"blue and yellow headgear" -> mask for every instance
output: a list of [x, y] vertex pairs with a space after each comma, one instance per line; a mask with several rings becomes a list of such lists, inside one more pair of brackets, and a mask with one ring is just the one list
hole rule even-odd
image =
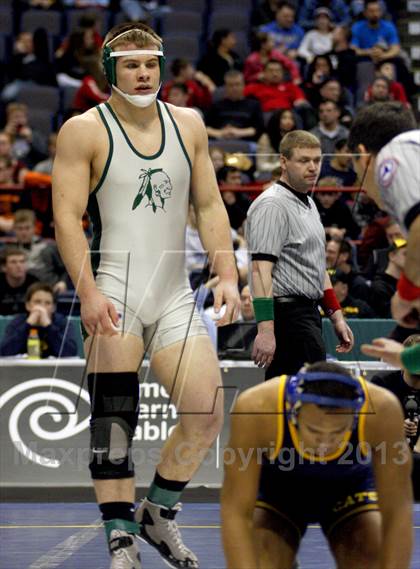
[[[295, 375], [290, 377], [286, 386], [286, 409], [289, 417], [295, 424], [300, 407], [305, 403], [312, 403], [319, 406], [343, 408], [351, 408], [357, 416], [365, 402], [365, 394], [361, 382], [357, 379], [348, 375], [337, 373], [320, 371], [312, 372], [302, 371]], [[354, 389], [354, 398], [348, 398], [317, 394], [306, 391], [309, 385], [313, 382], [318, 382], [321, 381], [333, 381], [347, 385]]]

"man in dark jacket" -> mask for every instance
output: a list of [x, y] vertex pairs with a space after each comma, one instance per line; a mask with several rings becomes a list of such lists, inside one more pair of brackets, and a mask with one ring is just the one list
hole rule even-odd
[[26, 353], [28, 336], [32, 329], [36, 329], [41, 342], [41, 357], [66, 357], [77, 356], [78, 352], [75, 332], [72, 324], [67, 322], [67, 318], [55, 312], [55, 306], [53, 290], [50, 286], [44, 283], [34, 283], [27, 291], [25, 306], [27, 313], [18, 315], [10, 322], [5, 331], [0, 347], [0, 353], [3, 357]]

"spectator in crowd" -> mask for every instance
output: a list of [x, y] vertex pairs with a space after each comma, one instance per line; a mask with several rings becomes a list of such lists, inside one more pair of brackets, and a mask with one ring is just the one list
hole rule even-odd
[[10, 135], [12, 146], [11, 150], [13, 157], [22, 162], [30, 169], [38, 162], [46, 157], [46, 150], [47, 144], [44, 136], [29, 125], [28, 108], [26, 104], [13, 102], [8, 104], [6, 108], [6, 123], [3, 131]]
[[353, 254], [352, 246], [348, 240], [333, 237], [327, 242], [326, 249], [326, 264], [328, 272], [332, 275], [336, 270], [340, 270], [347, 275], [348, 279], [349, 292], [352, 297], [363, 300], [369, 297], [369, 288], [366, 280], [358, 272], [354, 267]]
[[305, 75], [305, 90], [310, 90], [324, 82], [328, 78], [332, 76], [334, 71], [331, 59], [328, 55], [318, 55], [313, 58], [311, 62], [307, 67]]
[[376, 73], [378, 76], [385, 77], [390, 81], [390, 89], [394, 100], [399, 100], [402, 102], [408, 102], [407, 92], [406, 87], [403, 83], [397, 80], [397, 68], [395, 64], [391, 61], [384, 61], [376, 66]]
[[242, 60], [234, 50], [237, 41], [234, 32], [226, 28], [214, 30], [212, 38], [211, 44], [207, 52], [199, 62], [197, 68], [211, 79], [216, 86], [222, 86], [224, 82], [224, 77], [227, 71], [234, 69], [241, 71], [243, 66]]
[[210, 78], [201, 71], [196, 71], [191, 63], [186, 59], [177, 58], [173, 60], [170, 68], [172, 76], [172, 80], [166, 81], [161, 92], [161, 99], [167, 102], [169, 91], [173, 84], [183, 84], [187, 87], [188, 96], [187, 107], [197, 107], [201, 109], [205, 109], [209, 107], [212, 101], [212, 94], [217, 87]]
[[5, 356], [11, 356], [26, 353], [28, 337], [32, 328], [37, 330], [41, 344], [41, 357], [68, 357], [77, 356], [78, 352], [77, 343], [73, 324], [67, 321], [66, 317], [56, 312], [53, 289], [47, 284], [39, 282], [29, 286], [25, 299], [25, 305], [26, 313], [17, 315], [8, 325], [4, 333], [0, 348], [0, 355]]
[[279, 0], [263, 0], [256, 3], [256, 5], [253, 9], [251, 15], [251, 24], [253, 28], [257, 28], [265, 24], [267, 24], [275, 20], [276, 12], [279, 4]]
[[[221, 192], [222, 196], [229, 218], [231, 227], [237, 231], [242, 225], [246, 217], [246, 214], [250, 204], [249, 200], [244, 193], [236, 191], [227, 190]], [[223, 166], [217, 173], [217, 180], [221, 189], [226, 185], [240, 186], [242, 182], [241, 176], [241, 172], [238, 168], [231, 166]]]
[[371, 252], [368, 259], [364, 273], [365, 278], [372, 280], [375, 275], [384, 273], [388, 264], [388, 258], [389, 248], [398, 240], [404, 239], [401, 228], [397, 221], [393, 218], [388, 216], [380, 220], [383, 222], [376, 224], [379, 230], [379, 239], [383, 234], [384, 241], [383, 246], [372, 246], [372, 242], [366, 243], [366, 248], [370, 247]]
[[401, 49], [397, 30], [394, 23], [383, 19], [381, 5], [377, 0], [369, 0], [365, 2], [364, 19], [355, 23], [352, 27], [352, 35], [351, 44], [354, 48], [358, 56], [364, 56], [369, 58], [375, 63], [397, 57]]
[[351, 21], [351, 17], [349, 8], [345, 0], [322, 0], [322, 3], [318, 0], [303, 0], [300, 7], [298, 19], [299, 24], [305, 29], [309, 29], [313, 27], [313, 21], [315, 20], [317, 11], [321, 7], [328, 10], [330, 13], [332, 22], [337, 26], [341, 26], [348, 25]]
[[406, 257], [406, 249], [407, 243], [405, 239], [396, 239], [388, 249], [388, 263], [385, 271], [375, 275], [372, 281], [370, 291], [370, 304], [375, 311], [378, 317], [383, 318], [391, 318], [391, 299], [397, 289], [397, 284], [403, 270]]
[[188, 101], [189, 97], [188, 94], [188, 90], [185, 84], [181, 83], [173, 83], [168, 91], [168, 96], [167, 101], [171, 104], [181, 107], [188, 107]]
[[94, 30], [87, 28], [80, 28], [72, 31], [69, 36], [68, 42], [63, 49], [60, 49], [56, 56], [57, 80], [60, 87], [64, 87], [68, 86], [75, 87], [80, 87], [83, 79], [88, 73], [87, 64], [92, 58], [98, 58], [100, 50], [96, 44]]
[[267, 125], [266, 132], [260, 138], [258, 142], [257, 155], [257, 170], [260, 172], [270, 172], [279, 165], [279, 149], [282, 138], [289, 132], [297, 128], [296, 118], [293, 112], [287, 109], [276, 111], [271, 115]]
[[296, 8], [292, 3], [286, 2], [280, 2], [275, 14], [275, 20], [261, 27], [260, 31], [269, 33], [272, 37], [274, 41], [276, 49], [277, 49], [292, 59], [296, 58], [298, 48], [304, 36], [304, 30], [295, 22], [296, 14]]
[[54, 287], [54, 293], [64, 293], [67, 289], [67, 274], [58, 252], [55, 242], [49, 242], [39, 236], [35, 235], [36, 225], [36, 220], [35, 211], [22, 209], [15, 212], [14, 229], [16, 237], [16, 244], [19, 248], [24, 249], [26, 256], [27, 268], [37, 279], [47, 283]]
[[323, 55], [331, 52], [333, 45], [333, 16], [330, 10], [324, 6], [316, 9], [314, 13], [315, 27], [306, 33], [298, 49], [298, 56], [303, 59], [309, 64], [316, 55]]
[[210, 146], [209, 149], [209, 155], [216, 173], [224, 166], [226, 165], [225, 162], [225, 151], [221, 148], [217, 146]]
[[13, 172], [13, 163], [12, 159], [6, 156], [0, 156], [0, 185], [14, 185]]
[[271, 60], [266, 63], [264, 70], [263, 83], [251, 83], [245, 87], [245, 96], [250, 96], [254, 97], [260, 101], [263, 112], [268, 112], [280, 109], [290, 109], [307, 104], [305, 96], [302, 90], [295, 84], [285, 79], [283, 66], [278, 60]]
[[[99, 50], [101, 48], [103, 41], [101, 36], [98, 30], [98, 26], [99, 22], [94, 12], [82, 12], [82, 15], [78, 19], [74, 28], [70, 32], [78, 30], [82, 31], [87, 30], [89, 31], [88, 38], [92, 40], [92, 44]], [[70, 42], [71, 32], [61, 43], [55, 54], [57, 58], [61, 57], [67, 50]], [[70, 0], [64, 0], [67, 2]]]
[[248, 56], [245, 61], [244, 70], [244, 76], [246, 83], [251, 83], [263, 80], [265, 64], [270, 60], [278, 60], [283, 66], [289, 77], [294, 83], [299, 84], [301, 80], [299, 68], [295, 62], [280, 51], [274, 48], [274, 41], [271, 35], [265, 32], [257, 32], [254, 41], [254, 50]]
[[[190, 204], [186, 232], [186, 265], [192, 288], [195, 289], [202, 284], [208, 274], [208, 254], [204, 249], [199, 234], [195, 212], [192, 204]], [[245, 240], [231, 227], [232, 239], [235, 251], [235, 258], [238, 270], [240, 283], [246, 282], [247, 276], [247, 253]], [[206, 283], [207, 290], [213, 288], [219, 283], [211, 280]]]
[[13, 53], [7, 68], [8, 83], [2, 93], [2, 100], [9, 101], [15, 100], [18, 95], [25, 86], [33, 83], [41, 85], [56, 86], [57, 84], [54, 68], [50, 63], [48, 40], [46, 30], [42, 28], [38, 28], [34, 33], [23, 31], [16, 38], [13, 49]]
[[[413, 464], [412, 477], [414, 496], [415, 501], [420, 501], [420, 392], [420, 374], [416, 374], [405, 369], [395, 371], [379, 373], [371, 378], [372, 383], [389, 390], [396, 396], [400, 403], [404, 414], [404, 428], [408, 443], [413, 452]], [[420, 334], [411, 334], [403, 343], [404, 348], [408, 348], [420, 344]], [[414, 412], [409, 410], [414, 408]]]
[[320, 103], [318, 111], [319, 115], [319, 122], [317, 126], [313, 128], [310, 132], [316, 136], [320, 140], [322, 153], [331, 156], [335, 153], [335, 148], [338, 141], [347, 138], [350, 131], [340, 123], [340, 119], [341, 111], [337, 103], [331, 100], [327, 100]]
[[53, 162], [55, 157], [56, 151], [56, 147], [57, 133], [50, 133], [48, 140], [48, 158], [44, 160], [37, 163], [33, 169], [33, 171], [46, 174], [51, 175], [52, 173]]
[[334, 72], [329, 75], [335, 75], [339, 81], [341, 85], [349, 89], [352, 93], [356, 93], [357, 83], [357, 56], [354, 50], [350, 44], [351, 34], [350, 28], [343, 26], [338, 26], [334, 29], [332, 38], [333, 42], [332, 50], [330, 56], [334, 62]]
[[236, 70], [232, 70], [225, 73], [224, 86], [224, 98], [220, 101], [213, 104], [210, 108], [206, 116], [207, 132], [210, 138], [223, 139], [243, 139], [252, 141], [256, 141], [261, 135], [264, 129], [264, 123], [260, 103], [256, 100], [252, 98], [246, 98], [244, 94], [244, 79], [242, 73]]
[[335, 145], [334, 154], [330, 160], [325, 160], [322, 164], [320, 178], [328, 177], [332, 177], [340, 180], [341, 185], [345, 187], [352, 187], [356, 182], [357, 177], [352, 167], [351, 155], [347, 146], [347, 142], [345, 138], [337, 140]]
[[331, 276], [331, 281], [336, 297], [340, 304], [344, 316], [350, 318], [374, 318], [375, 314], [374, 312], [367, 302], [361, 299], [352, 297], [349, 293], [349, 289], [350, 279], [349, 275], [340, 270], [336, 270]]
[[11, 183], [18, 184], [22, 184], [27, 173], [29, 169], [21, 161], [16, 159], [13, 155], [12, 142], [12, 137], [9, 133], [4, 131], [0, 131], [0, 158], [6, 159], [7, 163], [11, 163], [12, 172], [11, 177]]
[[[331, 177], [324, 177], [319, 180], [317, 185], [321, 191], [317, 191], [314, 195], [314, 199], [327, 235], [334, 236], [334, 230], [339, 228], [339, 237], [344, 238], [357, 239], [360, 233], [360, 228], [354, 220], [348, 206], [340, 200], [341, 192], [330, 188], [335, 188], [339, 189], [340, 185], [339, 181], [335, 178]], [[328, 190], [321, 189], [328, 186]]]
[[386, 76], [378, 76], [373, 81], [364, 94], [364, 101], [368, 103], [391, 101], [398, 101], [408, 105], [408, 101], [403, 86], [398, 82], [391, 82]]
[[27, 258], [26, 252], [17, 247], [9, 246], [2, 252], [3, 266], [3, 271], [0, 275], [0, 315], [10, 315], [19, 313], [24, 311], [25, 295], [29, 287], [39, 279], [27, 272], [26, 258]]
[[102, 64], [99, 58], [93, 57], [90, 60], [86, 60], [85, 65], [86, 74], [83, 78], [80, 86], [76, 92], [72, 106], [77, 109], [81, 110], [83, 112], [105, 101], [109, 98], [109, 89], [107, 81], [103, 71]]

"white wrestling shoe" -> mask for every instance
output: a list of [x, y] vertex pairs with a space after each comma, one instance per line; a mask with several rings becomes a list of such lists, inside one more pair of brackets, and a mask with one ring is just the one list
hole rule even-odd
[[141, 503], [136, 511], [135, 518], [140, 527], [139, 532], [139, 538], [155, 548], [160, 554], [165, 562], [174, 569], [199, 569], [199, 564], [196, 555], [189, 549], [183, 543], [179, 529], [174, 519], [176, 514], [181, 510], [181, 504], [177, 504], [174, 508], [170, 509], [145, 499]]

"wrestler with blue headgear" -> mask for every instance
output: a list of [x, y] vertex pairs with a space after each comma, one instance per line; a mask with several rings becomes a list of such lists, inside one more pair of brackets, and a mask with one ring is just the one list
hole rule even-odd
[[319, 362], [303, 368], [294, 376], [281, 376], [247, 390], [240, 395], [233, 410], [231, 434], [222, 495], [222, 527], [228, 568], [255, 567], [293, 569], [301, 540], [310, 522], [320, 524], [339, 569], [356, 569], [409, 568], [412, 548], [411, 533], [412, 490], [410, 477], [411, 459], [403, 431], [403, 418], [398, 401], [383, 389], [368, 383], [361, 377], [355, 377], [344, 367], [335, 363]]

